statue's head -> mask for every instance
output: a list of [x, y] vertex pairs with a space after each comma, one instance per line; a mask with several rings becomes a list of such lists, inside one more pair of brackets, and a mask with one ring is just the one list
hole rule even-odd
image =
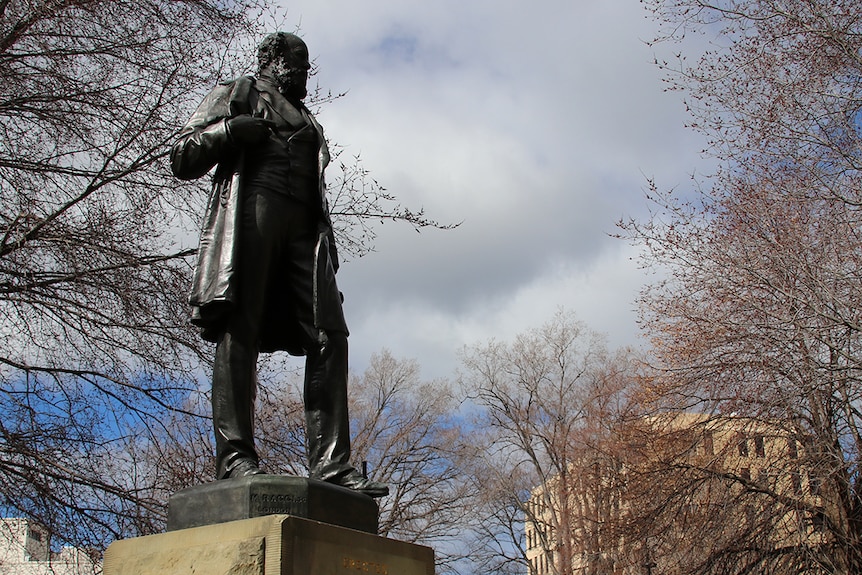
[[258, 49], [258, 58], [260, 74], [268, 76], [273, 79], [285, 96], [299, 100], [303, 99], [307, 94], [307, 82], [310, 66], [308, 50], [304, 42], [297, 36], [290, 33], [278, 32], [269, 35], [263, 40]]

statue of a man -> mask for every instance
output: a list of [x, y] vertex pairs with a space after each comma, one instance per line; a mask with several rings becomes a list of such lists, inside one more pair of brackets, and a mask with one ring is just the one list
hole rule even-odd
[[212, 396], [218, 479], [235, 478], [262, 473], [253, 438], [257, 353], [281, 350], [306, 357], [304, 396], [310, 477], [378, 497], [388, 494], [388, 486], [367, 479], [349, 463], [350, 447], [347, 396], [347, 330], [335, 277], [338, 262], [322, 174], [330, 158], [322, 129], [303, 103], [310, 66], [307, 47], [297, 35], [280, 32], [267, 36], [258, 49], [259, 77], [245, 77], [217, 86], [202, 102], [181, 133], [171, 152], [171, 169], [181, 180], [201, 177], [216, 165], [213, 187], [204, 219], [190, 302], [193, 307], [193, 322], [201, 328], [203, 337], [216, 343]]

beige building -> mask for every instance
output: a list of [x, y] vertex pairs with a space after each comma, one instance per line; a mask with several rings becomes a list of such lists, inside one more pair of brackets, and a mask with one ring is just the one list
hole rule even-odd
[[[817, 543], [817, 528], [802, 510], [820, 506], [819, 481], [801, 467], [799, 443], [780, 428], [760, 421], [730, 416], [718, 418], [697, 414], [680, 414], [646, 420], [637, 433], [648, 439], [644, 452], [673, 465], [684, 476], [685, 502], [674, 509], [663, 536], [653, 541], [632, 540], [624, 525], [627, 518], [639, 511], [640, 502], [666, 497], [674, 483], [632, 486], [633, 471], [654, 465], [643, 453], [621, 464], [595, 454], [591, 459], [573, 463], [567, 477], [557, 476], [534, 489], [525, 510], [525, 541], [529, 575], [569, 575], [596, 573], [611, 575], [636, 575], [671, 572], [686, 561], [685, 552], [706, 552], [705, 546], [719, 546], [745, 536], [780, 545], [792, 542]], [[786, 501], [799, 501], [799, 511], [787, 505]]]
[[37, 523], [21, 518], [2, 518], [0, 522], [0, 575], [93, 575], [101, 572], [100, 566], [94, 562], [90, 556], [80, 549], [65, 546], [58, 552], [52, 552], [50, 548], [50, 539], [48, 531]]
[[597, 457], [591, 457], [572, 464], [567, 475], [557, 475], [545, 485], [534, 489], [525, 510], [525, 532], [526, 554], [530, 575], [562, 575], [599, 572], [611, 575], [619, 572], [624, 563], [618, 555], [616, 520], [624, 513], [623, 496], [624, 471], [611, 461]]

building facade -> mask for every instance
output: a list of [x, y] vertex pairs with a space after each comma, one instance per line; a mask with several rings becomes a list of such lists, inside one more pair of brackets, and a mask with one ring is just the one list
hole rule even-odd
[[51, 552], [50, 533], [42, 526], [25, 518], [2, 518], [0, 522], [0, 575], [93, 575], [101, 572], [100, 566], [84, 551], [73, 547], [64, 547], [56, 552]]
[[557, 476], [534, 489], [525, 508], [525, 543], [529, 575], [645, 575], [682, 572], [701, 556], [731, 554], [748, 545], [756, 552], [767, 553], [772, 549], [794, 546], [804, 550], [823, 544], [816, 518], [822, 505], [819, 479], [804, 465], [801, 446], [793, 435], [767, 422], [732, 416], [712, 417], [700, 414], [677, 414], [640, 421], [613, 456], [598, 450], [591, 457], [573, 461], [567, 476]]

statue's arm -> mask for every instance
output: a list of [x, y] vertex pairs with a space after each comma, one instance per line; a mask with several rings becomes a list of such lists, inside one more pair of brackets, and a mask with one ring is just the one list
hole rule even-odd
[[339, 258], [333, 230], [330, 228], [328, 235], [328, 247], [330, 259], [331, 260], [334, 272], [338, 273], [337, 272], [340, 266]]
[[235, 155], [238, 151], [231, 140], [227, 122], [231, 115], [230, 110], [231, 85], [220, 85], [205, 98], [181, 132], [171, 151], [170, 157], [171, 169], [176, 177], [186, 180], [195, 179], [204, 175], [216, 164]]
[[201, 126], [188, 125], [172, 148], [170, 157], [172, 171], [176, 177], [186, 180], [195, 179], [204, 175], [214, 166], [231, 153], [236, 152], [236, 148], [232, 144], [228, 131], [226, 118], [222, 118], [212, 124]]

